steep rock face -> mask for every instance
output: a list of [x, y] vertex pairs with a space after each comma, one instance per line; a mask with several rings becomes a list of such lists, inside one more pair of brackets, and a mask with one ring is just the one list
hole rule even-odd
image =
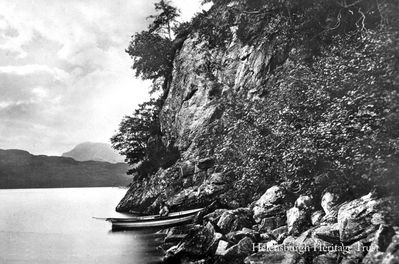
[[[116, 210], [125, 211], [133, 208], [149, 212], [155, 210], [156, 205], [160, 198], [167, 198], [172, 206], [177, 205], [187, 207], [209, 204], [217, 199], [233, 207], [238, 207], [238, 203], [232, 199], [227, 192], [233, 181], [226, 179], [230, 184], [224, 184], [212, 182], [211, 176], [215, 171], [213, 166], [204, 170], [199, 165], [201, 159], [211, 158], [214, 154], [213, 149], [209, 147], [208, 136], [212, 132], [212, 125], [223, 116], [222, 97], [233, 97], [237, 96], [254, 97], [260, 92], [261, 73], [270, 62], [271, 56], [268, 52], [267, 43], [256, 46], [244, 46], [234, 37], [226, 50], [222, 49], [216, 49], [210, 50], [206, 48], [206, 42], [199, 39], [197, 35], [193, 33], [184, 43], [174, 62], [173, 80], [160, 115], [161, 126], [166, 144], [174, 143], [181, 153], [181, 160], [170, 168], [158, 171], [156, 175], [150, 179], [134, 184], [118, 206]], [[187, 162], [196, 164], [195, 171], [193, 175], [180, 175], [185, 170]], [[213, 70], [208, 69], [209, 62], [220, 66]], [[175, 199], [186, 200], [184, 204], [176, 203]], [[231, 28], [233, 33], [237, 28]]]
[[[358, 185], [357, 193], [366, 193], [361, 183], [382, 182], [374, 179], [385, 179], [386, 185], [394, 186], [397, 182], [397, 155], [389, 145], [390, 140], [397, 140], [396, 123], [398, 93], [391, 93], [397, 84], [397, 71], [389, 59], [397, 51], [387, 39], [396, 39], [392, 32], [380, 30], [376, 25], [369, 25], [370, 33], [366, 39], [357, 34], [348, 34], [360, 30], [354, 20], [354, 11], [360, 22], [363, 18], [355, 11], [369, 9], [361, 6], [343, 15], [339, 30], [326, 30], [329, 16], [340, 14], [342, 7], [336, 2], [321, 3], [310, 1], [303, 5], [292, 1], [292, 9], [279, 5], [280, 1], [254, 1], [260, 6], [251, 8], [248, 1], [220, 1], [207, 13], [199, 16], [181, 47], [175, 54], [171, 81], [167, 86], [160, 117], [162, 140], [165, 146], [177, 146], [181, 157], [174, 165], [140, 181], [135, 181], [117, 209], [121, 211], [131, 210], [154, 211], [160, 199], [167, 199], [170, 205], [180, 209], [208, 205], [216, 200], [225, 207], [238, 208], [257, 200], [266, 189], [276, 184], [286, 183], [290, 192], [319, 195], [326, 186], [337, 185], [341, 187]], [[323, 205], [326, 215], [319, 221], [335, 223], [340, 198], [327, 196]], [[378, 12], [369, 11], [367, 19], [373, 20]], [[274, 223], [281, 220], [267, 219]]]
[[345, 243], [364, 238], [371, 233], [378, 229], [379, 225], [385, 224], [391, 222], [398, 222], [398, 204], [391, 201], [397, 201], [397, 198], [384, 198], [376, 199], [372, 197], [372, 194], [369, 194], [341, 206], [338, 212], [338, 221], [341, 241], [345, 242]]
[[[175, 67], [172, 84], [161, 113], [161, 123], [163, 132], [165, 132], [167, 140], [176, 139], [175, 143], [183, 153], [182, 157], [188, 159], [206, 155], [206, 153], [201, 153], [201, 147], [198, 142], [199, 138], [209, 132], [210, 123], [220, 118], [223, 113], [221, 106], [221, 94], [233, 96], [240, 90], [244, 94], [250, 94], [255, 91], [255, 87], [259, 87], [261, 79], [260, 72], [269, 63], [271, 56], [263, 47], [257, 47], [243, 46], [235, 37], [226, 50], [215, 49], [209, 50], [206, 46], [206, 42], [201, 41], [196, 34], [187, 39], [175, 60]], [[219, 65], [216, 69], [209, 69], [211, 63]]]

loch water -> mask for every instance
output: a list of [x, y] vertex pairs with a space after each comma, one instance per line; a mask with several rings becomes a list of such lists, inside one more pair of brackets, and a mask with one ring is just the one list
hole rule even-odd
[[0, 263], [34, 263], [38, 264], [51, 263], [87, 263], [142, 264], [159, 262], [161, 254], [157, 247], [161, 238], [153, 232], [139, 231], [126, 231], [112, 232], [110, 223], [92, 218], [94, 217], [120, 217], [124, 215], [115, 212], [115, 207], [127, 190], [123, 188], [113, 188], [68, 188], [46, 189], [14, 189], [0, 190]]

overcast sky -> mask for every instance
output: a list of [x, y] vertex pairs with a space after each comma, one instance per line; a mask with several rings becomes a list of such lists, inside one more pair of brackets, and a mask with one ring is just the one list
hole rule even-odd
[[[114, 134], [123, 116], [132, 113], [137, 104], [148, 98], [148, 83], [135, 78], [133, 72], [130, 68], [132, 61], [124, 51], [128, 46], [131, 35], [146, 28], [148, 22], [145, 18], [153, 13], [153, 1], [145, 0], [17, 0], [0, 0], [0, 149], [14, 148], [27, 150], [34, 154], [60, 155], [79, 143], [87, 141], [98, 142], [109, 142], [109, 138]], [[183, 19], [188, 19], [197, 11], [201, 10], [200, 0], [174, 0], [175, 5], [179, 7], [182, 12]]]

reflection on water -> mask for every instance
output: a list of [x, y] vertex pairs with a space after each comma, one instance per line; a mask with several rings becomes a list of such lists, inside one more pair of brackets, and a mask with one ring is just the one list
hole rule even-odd
[[121, 232], [110, 232], [111, 225], [104, 221], [94, 219], [91, 217], [117, 217], [122, 215], [115, 212], [114, 208], [127, 190], [116, 188], [71, 188], [69, 189], [34, 189], [0, 190], [0, 263], [110, 263], [123, 264], [148, 263], [159, 261], [159, 254], [156, 250], [157, 246], [154, 233], [133, 231]]

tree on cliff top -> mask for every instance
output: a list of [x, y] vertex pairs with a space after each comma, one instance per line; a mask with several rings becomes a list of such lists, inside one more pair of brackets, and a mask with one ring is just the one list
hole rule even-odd
[[[147, 177], [153, 173], [161, 167], [167, 167], [179, 157], [179, 154], [172, 144], [165, 146], [161, 139], [161, 133], [159, 119], [159, 114], [162, 103], [161, 99], [153, 99], [140, 105], [131, 116], [125, 116], [121, 122], [119, 127], [119, 131], [111, 139], [112, 146], [121, 154], [125, 156], [127, 161], [132, 167], [127, 174], [135, 174], [137, 179], [142, 179]], [[169, 1], [161, 0], [155, 4], [156, 15], [148, 16], [154, 21], [149, 25], [148, 30], [137, 33], [132, 37], [130, 44], [126, 51], [134, 61], [132, 67], [137, 77], [140, 76], [144, 79], [152, 80], [153, 84], [152, 93], [160, 88], [162, 83], [167, 84], [171, 75], [173, 56], [173, 30], [177, 24], [176, 20], [179, 15], [179, 11], [168, 2]], [[165, 84], [161, 86], [165, 89]]]
[[172, 29], [176, 27], [177, 22], [176, 20], [179, 15], [178, 9], [170, 5], [168, 1], [161, 0], [161, 1], [155, 4], [155, 10], [159, 13], [148, 17], [154, 20], [149, 26], [148, 30], [137, 33], [133, 36], [129, 46], [126, 51], [133, 60], [132, 68], [135, 72], [136, 77], [140, 76], [144, 79], [153, 80], [153, 92], [159, 88], [159, 78], [167, 80], [172, 69], [173, 52], [172, 51], [173, 43], [172, 39], [173, 35]]
[[151, 33], [156, 32], [165, 36], [170, 40], [172, 40], [172, 28], [176, 27], [177, 22], [176, 20], [179, 16], [179, 12], [177, 8], [170, 5], [170, 2], [162, 0], [159, 2], [154, 4], [155, 6], [155, 10], [160, 12], [159, 14], [150, 16], [148, 17], [155, 20], [152, 23], [149, 27], [149, 32]]

